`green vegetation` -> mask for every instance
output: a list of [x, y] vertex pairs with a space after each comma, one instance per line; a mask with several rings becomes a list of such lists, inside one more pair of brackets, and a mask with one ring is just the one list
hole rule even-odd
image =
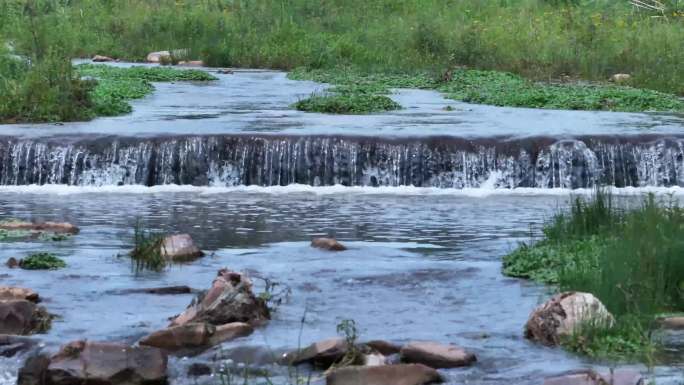
[[133, 268], [136, 273], [140, 273], [146, 270], [158, 272], [163, 271], [166, 267], [168, 263], [162, 252], [162, 245], [165, 235], [160, 233], [155, 233], [142, 227], [142, 225], [139, 221], [134, 228], [134, 248], [130, 253], [130, 257], [133, 264]]
[[29, 257], [25, 258], [20, 261], [20, 268], [28, 270], [55, 270], [63, 268], [67, 266], [65, 262], [61, 259], [50, 253], [43, 252], [30, 255]]
[[301, 100], [293, 105], [298, 110], [310, 112], [318, 112], [336, 114], [364, 114], [401, 109], [401, 106], [388, 97], [383, 95], [379, 95], [359, 93], [331, 93], [333, 94], [313, 95], [306, 99]]
[[10, 230], [0, 229], [0, 242], [2, 242], [25, 239], [31, 236], [31, 232], [24, 230]]
[[[580, 79], [603, 82], [618, 72], [632, 75], [626, 85], [684, 96], [684, 49], [684, 10], [680, 0], [666, 0], [654, 8], [636, 7], [626, 0], [575, 0], [571, 1], [523, 0], [480, 1], [476, 0], [330, 0], [323, 4], [310, 0], [158, 1], [42, 0], [5, 0], [0, 5], [0, 41], [11, 42], [15, 53], [31, 60], [30, 68], [0, 52], [0, 121], [83, 120], [94, 115], [89, 97], [93, 84], [77, 79], [69, 65], [69, 58], [101, 54], [139, 62], [151, 51], [179, 49], [190, 59], [200, 59], [210, 65], [288, 69], [303, 68], [332, 71], [341, 67], [372, 76], [408, 78], [439, 79], [439, 88], [458, 100], [500, 105], [581, 109], [682, 111], [682, 104], [669, 95], [616, 86], [600, 87], [578, 83], [570, 86], [547, 82], [554, 79]], [[118, 101], [112, 110], [102, 108], [107, 97], [99, 94], [95, 113], [115, 114], [125, 109]], [[462, 66], [480, 69], [488, 72], [454, 71]], [[121, 93], [129, 87], [120, 86], [115, 91]]]
[[[677, 96], [661, 92], [607, 84], [581, 84], [577, 83], [555, 84], [530, 81], [510, 73], [494, 71], [470, 70], [461, 68], [450, 71], [441, 78], [432, 78], [426, 73], [419, 73], [415, 75], [367, 74], [348, 68], [334, 68], [330, 70], [308, 70], [301, 68], [289, 74], [290, 78], [298, 80], [311, 80], [339, 85], [330, 90], [342, 94], [333, 98], [313, 98], [314, 102], [295, 107], [309, 111], [336, 112], [328, 106], [334, 102], [335, 106], [350, 99], [343, 94], [360, 95], [374, 95], [388, 93], [390, 88], [413, 88], [434, 89], [444, 93], [449, 98], [471, 103], [505, 106], [553, 109], [622, 111], [628, 112], [647, 111], [684, 111], [684, 102]], [[332, 111], [326, 111], [322, 107], [329, 107]], [[349, 113], [343, 109], [341, 113]]]
[[590, 292], [600, 299], [617, 319], [615, 327], [608, 329], [590, 325], [564, 344], [569, 348], [588, 355], [651, 360], [658, 345], [650, 338], [656, 317], [663, 313], [684, 311], [684, 260], [680, 257], [684, 252], [684, 209], [673, 202], [663, 202], [650, 195], [635, 207], [617, 204], [611, 196], [599, 191], [590, 202], [580, 198], [575, 199], [568, 213], [559, 213], [543, 229], [543, 238], [535, 244], [523, 245], [504, 258], [503, 270], [506, 275], [533, 279], [539, 282], [557, 285], [559, 290]]

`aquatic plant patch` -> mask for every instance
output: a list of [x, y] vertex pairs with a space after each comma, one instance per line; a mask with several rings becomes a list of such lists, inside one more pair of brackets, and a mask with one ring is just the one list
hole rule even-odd
[[684, 112], [684, 101], [675, 95], [655, 91], [605, 83], [574, 83], [560, 84], [530, 81], [512, 73], [462, 69], [457, 69], [444, 74], [431, 76], [427, 73], [401, 74], [365, 73], [357, 69], [345, 67], [327, 70], [319, 69], [314, 70], [296, 69], [288, 75], [293, 80], [310, 80], [337, 85], [330, 90], [341, 93], [349, 92], [377, 94], [388, 93], [390, 88], [408, 88], [433, 89], [443, 93], [448, 98], [470, 103], [512, 107], [577, 110], [599, 110], [629, 112], [655, 111], [664, 112]]
[[343, 93], [339, 94], [333, 93], [327, 94], [315, 95], [297, 102], [293, 105], [297, 110], [309, 112], [315, 112], [335, 114], [367, 114], [377, 112], [396, 110], [401, 109], [400, 105], [387, 96], [362, 93]]
[[20, 261], [19, 265], [22, 269], [31, 270], [55, 270], [63, 268], [67, 266], [65, 261], [61, 259], [50, 253], [37, 253], [29, 256], [30, 257], [25, 258]]

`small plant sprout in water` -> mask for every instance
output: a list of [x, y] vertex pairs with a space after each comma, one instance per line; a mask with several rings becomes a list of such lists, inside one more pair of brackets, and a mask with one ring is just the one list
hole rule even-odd
[[152, 231], [143, 227], [141, 222], [137, 220], [134, 230], [134, 248], [130, 253], [130, 257], [133, 264], [133, 268], [137, 274], [147, 270], [158, 272], [162, 271], [166, 267], [168, 262], [163, 255], [162, 245], [165, 234]]

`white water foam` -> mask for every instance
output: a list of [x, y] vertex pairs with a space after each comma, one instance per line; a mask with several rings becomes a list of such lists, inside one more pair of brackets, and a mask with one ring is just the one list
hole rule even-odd
[[[394, 195], [417, 196], [451, 196], [480, 197], [517, 195], [522, 196], [551, 196], [588, 195], [593, 193], [595, 189], [571, 189], [557, 188], [553, 189], [535, 188], [471, 188], [457, 189], [407, 186], [389, 187], [365, 187], [359, 186], [349, 187], [340, 185], [315, 187], [308, 185], [295, 184], [284, 186], [244, 186], [222, 187], [182, 185], [161, 185], [149, 187], [140, 185], [108, 186], [85, 186], [55, 185], [40, 185], [0, 186], [0, 194], [33, 194], [56, 195], [91, 194], [149, 194], [192, 193], [201, 195], [220, 194], [270, 194], [274, 195], [295, 194], [330, 195], [340, 194], [361, 195]], [[676, 186], [674, 187], [606, 187], [607, 191], [615, 195], [641, 195], [649, 193], [660, 195], [684, 195], [684, 188]]]

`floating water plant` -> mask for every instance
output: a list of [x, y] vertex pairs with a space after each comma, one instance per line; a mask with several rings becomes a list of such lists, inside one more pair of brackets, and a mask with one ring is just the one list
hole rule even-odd
[[33, 254], [28, 257], [21, 260], [19, 265], [22, 269], [31, 270], [55, 270], [63, 268], [67, 266], [65, 262], [61, 259], [50, 253], [42, 252], [44, 253], [39, 253]]

